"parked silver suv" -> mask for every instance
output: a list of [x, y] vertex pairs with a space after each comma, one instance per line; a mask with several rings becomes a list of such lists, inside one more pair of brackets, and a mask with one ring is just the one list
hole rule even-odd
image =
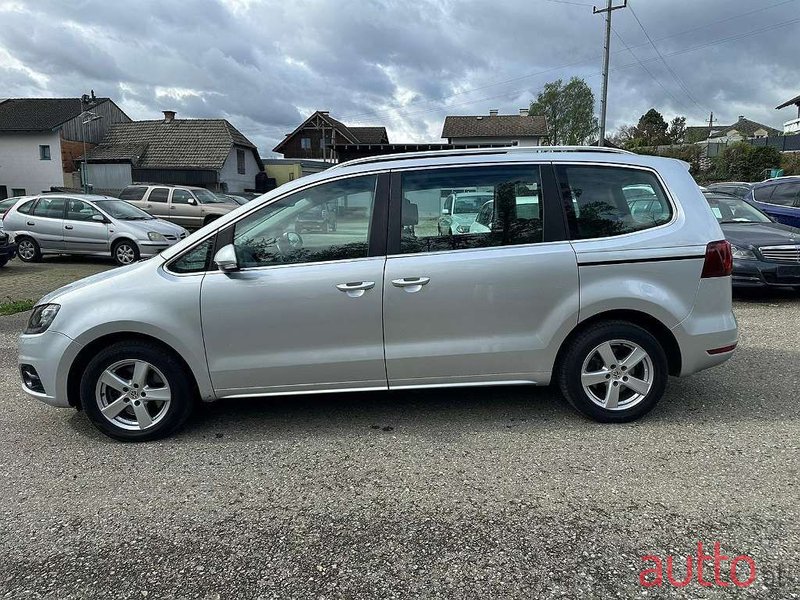
[[204, 188], [161, 184], [136, 184], [125, 187], [118, 197], [132, 204], [154, 216], [170, 221], [188, 229], [196, 229], [203, 226], [237, 208], [238, 204], [232, 200], [228, 201]]
[[[687, 375], [727, 361], [737, 344], [737, 325], [731, 309], [731, 249], [684, 162], [595, 148], [510, 148], [400, 155], [352, 161], [283, 186], [221, 218], [151, 260], [88, 278], [40, 299], [20, 340], [20, 370], [25, 391], [51, 405], [81, 407], [101, 431], [120, 440], [146, 440], [169, 434], [185, 421], [195, 401], [287, 394], [443, 387], [558, 383], [563, 394], [579, 411], [601, 422], [631, 421], [649, 412], [664, 393], [668, 375]], [[469, 233], [438, 232], [444, 202], [453, 192], [488, 191], [495, 206], [482, 211], [484, 224]], [[345, 207], [335, 232], [295, 232], [297, 219], [324, 203]], [[650, 191], [660, 207], [634, 217], [623, 190], [633, 187]]]

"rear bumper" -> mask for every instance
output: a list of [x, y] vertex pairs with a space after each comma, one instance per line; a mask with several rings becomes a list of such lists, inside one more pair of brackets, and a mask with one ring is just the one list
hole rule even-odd
[[734, 267], [732, 279], [734, 287], [747, 288], [782, 287], [800, 286], [800, 265], [785, 265], [757, 260], [734, 260]]

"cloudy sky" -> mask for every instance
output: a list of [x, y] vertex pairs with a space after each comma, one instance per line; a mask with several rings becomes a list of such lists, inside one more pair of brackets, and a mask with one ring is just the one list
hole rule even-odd
[[[386, 125], [392, 142], [438, 142], [445, 114], [486, 114], [491, 107], [510, 114], [529, 104], [544, 83], [559, 78], [584, 77], [595, 92], [599, 108], [603, 30], [603, 17], [592, 14], [591, 0], [41, 0], [0, 0], [0, 97], [76, 97], [93, 88], [97, 95], [110, 96], [134, 119], [159, 118], [161, 109], [177, 109], [179, 117], [226, 117], [256, 144], [263, 155], [315, 109], [326, 110], [349, 125]], [[776, 105], [800, 93], [799, 37], [800, 33], [800, 0], [629, 0], [629, 8], [614, 11], [609, 99], [609, 129], [635, 121], [647, 108], [656, 107], [668, 119], [677, 114], [685, 115], [689, 124], [701, 124], [712, 110], [720, 124], [732, 123], [741, 115], [776, 127], [795, 116], [793, 109], [773, 110]]]

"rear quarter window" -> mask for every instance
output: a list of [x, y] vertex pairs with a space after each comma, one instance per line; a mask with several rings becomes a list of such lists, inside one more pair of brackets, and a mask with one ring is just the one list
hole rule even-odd
[[621, 235], [644, 230], [666, 224], [673, 218], [673, 209], [657, 177], [648, 170], [613, 166], [559, 165], [556, 167], [563, 203], [568, 216], [572, 239], [589, 239]]
[[147, 190], [147, 186], [134, 186], [125, 188], [120, 194], [119, 198], [123, 200], [130, 201], [138, 201], [142, 199], [144, 195]]

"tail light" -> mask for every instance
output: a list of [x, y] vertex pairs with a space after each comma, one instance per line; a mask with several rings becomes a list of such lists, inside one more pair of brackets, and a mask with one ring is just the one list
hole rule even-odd
[[730, 243], [726, 240], [710, 242], [707, 246], [701, 278], [705, 278], [722, 277], [731, 275], [733, 268], [733, 257]]

